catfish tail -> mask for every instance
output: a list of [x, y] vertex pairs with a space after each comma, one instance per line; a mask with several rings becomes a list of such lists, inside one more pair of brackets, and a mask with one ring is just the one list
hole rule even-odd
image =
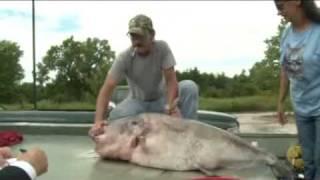
[[270, 153], [268, 153], [266, 157], [267, 157], [267, 163], [271, 168], [271, 169], [276, 177], [280, 180], [295, 180], [295, 175], [293, 170], [285, 163], [279, 160], [277, 157]]

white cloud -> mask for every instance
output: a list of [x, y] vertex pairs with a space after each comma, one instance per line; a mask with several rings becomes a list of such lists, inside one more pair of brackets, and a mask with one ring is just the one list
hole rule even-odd
[[[128, 22], [130, 18], [139, 13], [144, 13], [152, 18], [156, 32], [156, 38], [166, 40], [172, 49], [177, 61], [179, 70], [196, 67], [201, 71], [216, 73], [224, 72], [228, 75], [240, 73], [242, 69], [248, 69], [257, 61], [262, 59], [265, 46], [263, 40], [275, 34], [280, 18], [277, 14], [273, 1], [167, 1], [93, 1], [36, 1], [36, 14], [39, 18], [36, 24], [36, 39], [37, 61], [39, 62], [51, 45], [59, 45], [63, 40], [72, 35], [78, 40], [83, 40], [89, 37], [96, 37], [109, 40], [112, 48], [118, 53], [130, 45], [126, 35]], [[21, 63], [26, 71], [25, 81], [32, 81], [32, 47], [31, 16], [30, 19], [9, 18], [0, 22], [1, 29], [2, 39], [9, 39], [18, 42], [21, 46], [25, 53]], [[72, 32], [58, 32], [52, 30], [59, 26], [60, 20], [67, 17], [76, 17], [79, 29]], [[1, 10], [6, 8], [31, 12], [31, 2], [0, 2]]]

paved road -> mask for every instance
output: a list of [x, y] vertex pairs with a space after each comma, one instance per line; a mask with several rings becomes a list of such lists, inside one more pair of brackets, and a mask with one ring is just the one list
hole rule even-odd
[[289, 113], [287, 117], [288, 117], [289, 123], [283, 126], [282, 126], [277, 122], [276, 113], [274, 112], [265, 112], [261, 113], [234, 113], [238, 118], [239, 123], [240, 121], [240, 132], [245, 133], [281, 133], [296, 134], [297, 132], [294, 118], [292, 114], [293, 113]]

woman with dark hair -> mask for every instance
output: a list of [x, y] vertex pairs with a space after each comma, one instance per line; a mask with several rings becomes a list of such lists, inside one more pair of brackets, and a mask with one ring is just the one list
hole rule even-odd
[[299, 141], [302, 147], [305, 173], [305, 179], [310, 180], [320, 180], [320, 12], [313, 0], [274, 0], [280, 16], [281, 14], [290, 24], [283, 32], [280, 43], [280, 62], [281, 66], [279, 99], [278, 104], [278, 119], [281, 124], [285, 124], [287, 121], [284, 115], [284, 101], [290, 84], [290, 94], [295, 114]]

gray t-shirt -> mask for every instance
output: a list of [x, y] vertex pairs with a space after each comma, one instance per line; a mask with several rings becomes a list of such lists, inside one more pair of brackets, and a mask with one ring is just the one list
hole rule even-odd
[[128, 48], [124, 52], [120, 53], [114, 62], [110, 70], [109, 69], [109, 73], [118, 83], [125, 77], [128, 83], [130, 90], [129, 96], [135, 99], [146, 101], [150, 101], [155, 100], [159, 98], [164, 95], [165, 87], [165, 81], [163, 73], [163, 70], [172, 67], [176, 64], [175, 59], [173, 55], [171, 50], [168, 45], [165, 41], [156, 40], [154, 43], [153, 48], [148, 56], [144, 57], [135, 54], [132, 47]]

